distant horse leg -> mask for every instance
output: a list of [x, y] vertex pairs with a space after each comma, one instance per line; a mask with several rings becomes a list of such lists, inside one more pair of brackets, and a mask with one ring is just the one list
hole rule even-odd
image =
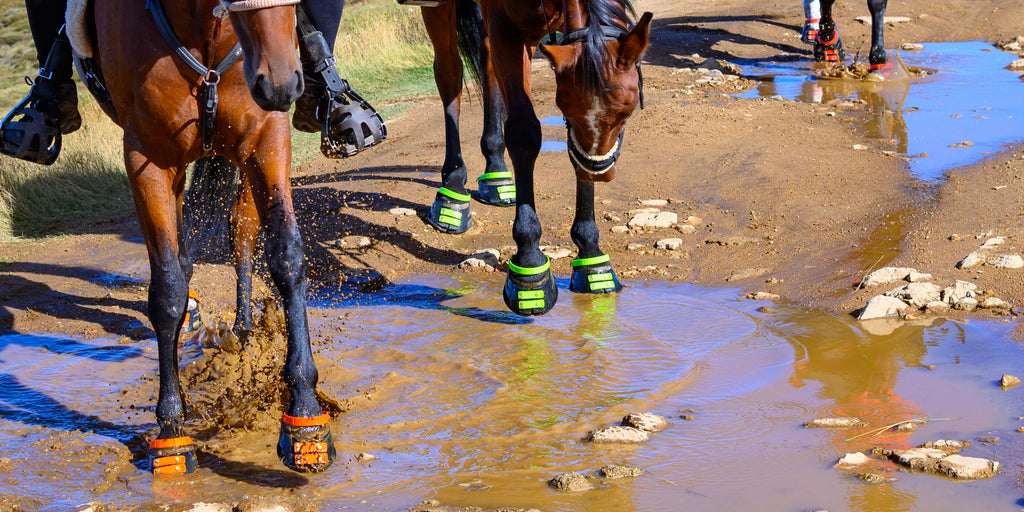
[[887, 56], [884, 45], [884, 16], [887, 5], [887, 0], [868, 0], [868, 5], [872, 19], [872, 40], [869, 60], [872, 70], [878, 69], [884, 66], [887, 62]]
[[434, 76], [444, 108], [446, 151], [441, 178], [442, 184], [437, 193], [427, 220], [441, 232], [459, 234], [469, 229], [472, 218], [470, 203], [471, 197], [465, 187], [467, 180], [467, 169], [462, 156], [459, 134], [459, 119], [461, 104], [463, 66], [456, 39], [456, 2], [448, 2], [441, 6], [421, 9], [426, 28], [434, 48]]
[[845, 57], [845, 51], [833, 18], [832, 11], [835, 0], [821, 0], [821, 6], [822, 12], [819, 32], [817, 41], [814, 47], [814, 54], [816, 61], [841, 64]]
[[595, 185], [591, 182], [584, 182], [577, 180], [576, 209], [574, 221], [571, 230], [571, 236], [579, 251], [577, 259], [571, 263], [573, 269], [570, 285], [570, 290], [577, 293], [611, 293], [621, 291], [622, 287], [610, 264], [610, 257], [599, 249], [599, 230], [595, 221], [594, 201]]
[[480, 145], [486, 163], [484, 172], [478, 179], [478, 198], [481, 202], [497, 206], [511, 206], [515, 204], [515, 186], [512, 173], [508, 171], [505, 161], [505, 143], [502, 127], [505, 120], [505, 112], [502, 100], [490, 58], [490, 40], [485, 36], [481, 49], [482, 74], [481, 81], [484, 105], [484, 125]]
[[557, 289], [550, 268], [550, 261], [539, 249], [539, 241], [542, 233], [540, 221], [535, 210], [534, 183], [534, 168], [542, 143], [541, 124], [537, 117], [529, 95], [529, 76], [523, 72], [529, 68], [529, 57], [525, 50], [521, 42], [507, 41], [496, 37], [497, 32], [491, 29], [493, 59], [504, 64], [495, 68], [509, 116], [505, 123], [505, 136], [515, 173], [516, 193], [516, 214], [513, 226], [513, 237], [517, 245], [517, 252], [509, 261], [509, 272], [502, 295], [509, 309], [518, 315], [540, 315], [550, 310], [557, 300]]
[[276, 129], [267, 128], [254, 144], [256, 151], [245, 159], [244, 167], [267, 239], [268, 266], [271, 277], [281, 296], [285, 313], [288, 348], [285, 363], [284, 378], [290, 392], [291, 400], [283, 418], [278, 446], [278, 455], [286, 466], [296, 471], [313, 472], [323, 471], [333, 463], [337, 456], [328, 424], [330, 418], [319, 406], [315, 395], [318, 373], [311, 353], [305, 301], [306, 291], [303, 246], [292, 203], [289, 169], [291, 159], [288, 130], [281, 126]]
[[805, 17], [805, 22], [801, 34], [801, 41], [806, 44], [813, 44], [816, 42], [820, 25], [821, 13], [821, 6], [819, 0], [803, 0]]
[[252, 292], [253, 264], [254, 249], [259, 231], [259, 218], [252, 194], [252, 188], [247, 177], [243, 175], [237, 198], [232, 208], [231, 215], [231, 248], [235, 264], [236, 276], [236, 315], [232, 330], [235, 334], [240, 336], [251, 331], [254, 325], [251, 300]]
[[195, 468], [195, 453], [193, 441], [183, 434], [185, 403], [179, 379], [177, 346], [180, 325], [185, 314], [188, 289], [187, 279], [179, 256], [177, 219], [179, 210], [172, 189], [170, 171], [158, 168], [138, 150], [138, 145], [125, 136], [125, 163], [136, 204], [137, 216], [145, 238], [150, 260], [151, 277], [148, 300], [148, 315], [157, 337], [160, 377], [159, 396], [156, 409], [156, 416], [160, 431], [158, 437], [151, 442], [149, 451], [150, 469], [157, 474], [191, 473]]

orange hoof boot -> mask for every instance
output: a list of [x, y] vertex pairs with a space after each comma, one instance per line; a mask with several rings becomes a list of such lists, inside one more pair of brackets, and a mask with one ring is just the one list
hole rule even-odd
[[338, 458], [328, 424], [330, 416], [326, 413], [316, 417], [294, 417], [284, 414], [282, 420], [281, 431], [277, 448], [278, 456], [286, 467], [298, 472], [323, 472]]
[[153, 440], [150, 444], [149, 451], [149, 470], [156, 475], [173, 475], [190, 474], [196, 470], [196, 458], [195, 445], [190, 437], [185, 436], [174, 438]]

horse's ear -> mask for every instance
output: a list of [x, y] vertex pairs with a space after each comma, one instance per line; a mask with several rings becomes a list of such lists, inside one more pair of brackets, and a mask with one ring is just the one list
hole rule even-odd
[[552, 68], [556, 73], [560, 73], [574, 65], [578, 58], [579, 52], [575, 45], [542, 45], [538, 48], [544, 56], [549, 60]]
[[649, 43], [649, 26], [653, 16], [652, 12], [645, 12], [629, 34], [622, 39], [620, 46], [620, 52], [618, 63], [621, 67], [626, 68], [636, 65]]

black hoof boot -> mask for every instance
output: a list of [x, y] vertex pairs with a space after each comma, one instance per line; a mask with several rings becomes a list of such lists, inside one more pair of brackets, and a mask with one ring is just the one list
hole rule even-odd
[[550, 260], [540, 267], [526, 268], [520, 267], [509, 261], [509, 271], [503, 292], [503, 298], [508, 308], [514, 313], [521, 316], [528, 316], [543, 315], [552, 309], [557, 301], [558, 293], [554, 278], [550, 271]]
[[588, 293], [593, 294], [616, 293], [621, 291], [623, 287], [610, 264], [610, 258], [607, 254], [595, 257], [575, 260], [571, 263], [573, 270], [570, 282], [570, 291], [577, 293]]
[[190, 437], [182, 437], [163, 439], [156, 439], [151, 442], [148, 453], [149, 457], [149, 469], [155, 475], [180, 475], [193, 473], [196, 468], [196, 460], [195, 445]]
[[445, 233], [458, 234], [466, 232], [472, 226], [471, 196], [457, 193], [442, 187], [438, 191], [427, 218], [428, 222], [438, 230]]
[[842, 64], [845, 59], [845, 50], [840, 36], [836, 30], [832, 39], [828, 41], [823, 39], [820, 30], [814, 46], [814, 57], [817, 62], [824, 62], [832, 64]]
[[286, 467], [298, 472], [323, 472], [338, 458], [328, 424], [330, 417], [326, 412], [320, 416], [310, 418], [283, 416], [277, 451], [279, 458]]
[[478, 186], [478, 190], [477, 199], [482, 203], [495, 206], [505, 207], [516, 205], [515, 200], [516, 190], [513, 178], [511, 172], [502, 172], [486, 173], [477, 178]]

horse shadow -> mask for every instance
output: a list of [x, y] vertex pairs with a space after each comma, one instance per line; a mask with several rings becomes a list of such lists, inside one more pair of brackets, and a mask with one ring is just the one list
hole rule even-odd
[[[809, 46], [799, 46], [771, 41], [719, 28], [703, 28], [698, 24], [717, 23], [743, 23], [745, 27], [750, 23], [759, 23], [784, 28], [798, 34], [803, 27], [779, 21], [780, 15], [725, 15], [723, 16], [683, 16], [672, 18], [656, 19], [652, 28], [651, 47], [645, 56], [645, 61], [655, 65], [676, 68], [693, 67], [693, 62], [681, 56], [700, 48], [702, 58], [710, 57], [736, 61], [739, 57], [725, 51], [714, 49], [719, 43], [726, 42], [744, 46], [751, 45], [764, 46], [775, 49], [782, 53], [808, 57], [812, 53]], [[742, 58], [745, 63], [754, 63], [778, 60], [777, 56], [760, 58]]]

